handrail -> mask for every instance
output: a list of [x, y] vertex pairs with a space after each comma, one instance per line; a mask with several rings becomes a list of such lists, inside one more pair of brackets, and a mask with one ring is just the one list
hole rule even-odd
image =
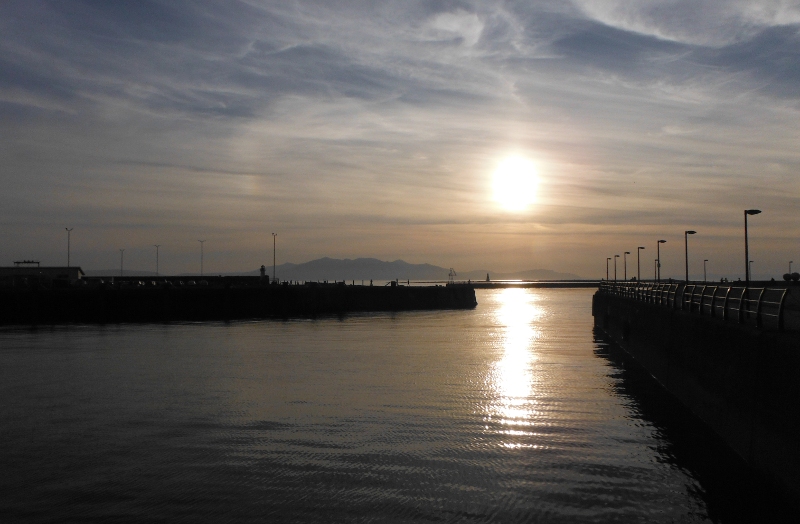
[[742, 324], [754, 322], [757, 328], [765, 329], [766, 324], [781, 331], [785, 329], [786, 301], [789, 292], [787, 288], [749, 287], [722, 286], [705, 284], [638, 282], [602, 282], [599, 289], [601, 293], [617, 296], [635, 301], [654, 305], [701, 316], [707, 315], [704, 308], [708, 307], [708, 312], [712, 318], [721, 318], [724, 323], [730, 320], [729, 312], [736, 312], [736, 322]]

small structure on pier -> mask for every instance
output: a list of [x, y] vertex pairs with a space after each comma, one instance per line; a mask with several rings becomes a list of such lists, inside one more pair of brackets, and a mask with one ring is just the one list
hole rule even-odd
[[44, 281], [63, 280], [71, 282], [80, 280], [86, 275], [79, 266], [71, 266], [67, 267], [59, 266], [50, 267], [46, 266], [42, 267], [39, 261], [29, 260], [23, 260], [21, 261], [14, 261], [14, 267], [0, 267], [0, 279], [5, 280], [12, 280], [16, 278], [37, 278]]

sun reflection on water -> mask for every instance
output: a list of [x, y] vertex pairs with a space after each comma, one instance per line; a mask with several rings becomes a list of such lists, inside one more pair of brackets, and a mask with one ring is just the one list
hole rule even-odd
[[542, 315], [542, 310], [536, 300], [536, 295], [524, 289], [508, 288], [499, 293], [499, 304], [495, 320], [502, 330], [502, 357], [494, 364], [490, 377], [490, 386], [494, 391], [494, 400], [487, 415], [487, 422], [491, 422], [495, 429], [508, 436], [510, 441], [502, 444], [506, 447], [537, 447], [531, 443], [523, 443], [532, 435], [535, 415], [534, 382], [532, 366], [536, 359], [534, 348], [539, 333], [534, 322]]

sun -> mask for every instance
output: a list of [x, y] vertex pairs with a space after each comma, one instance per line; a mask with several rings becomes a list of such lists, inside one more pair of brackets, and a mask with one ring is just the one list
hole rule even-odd
[[508, 211], [522, 211], [535, 201], [538, 182], [537, 170], [535, 164], [531, 161], [522, 157], [515, 156], [504, 159], [495, 171], [493, 177], [493, 196], [495, 201]]

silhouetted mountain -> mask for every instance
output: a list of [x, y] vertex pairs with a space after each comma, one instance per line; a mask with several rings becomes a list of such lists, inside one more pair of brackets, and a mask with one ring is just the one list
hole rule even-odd
[[[282, 280], [329, 280], [395, 280], [447, 280], [450, 269], [427, 264], [411, 264], [401, 260], [389, 262], [371, 258], [346, 259], [342, 260], [327, 257], [300, 264], [285, 263], [276, 267], [276, 276]], [[567, 273], [560, 273], [549, 270], [538, 269], [512, 273], [495, 273], [485, 270], [480, 270], [458, 273], [457, 280], [485, 280], [487, 272], [495, 280], [580, 280], [579, 276]], [[270, 276], [273, 268], [267, 267], [267, 272]], [[258, 271], [246, 273], [256, 275]]]
[[[282, 264], [276, 267], [276, 276], [282, 280], [326, 280], [330, 281], [339, 280], [392, 280], [396, 279], [405, 280], [446, 280], [449, 270], [428, 264], [410, 264], [401, 260], [387, 262], [372, 258], [345, 259], [341, 260], [327, 257], [300, 264]], [[271, 274], [272, 267], [266, 271]]]

